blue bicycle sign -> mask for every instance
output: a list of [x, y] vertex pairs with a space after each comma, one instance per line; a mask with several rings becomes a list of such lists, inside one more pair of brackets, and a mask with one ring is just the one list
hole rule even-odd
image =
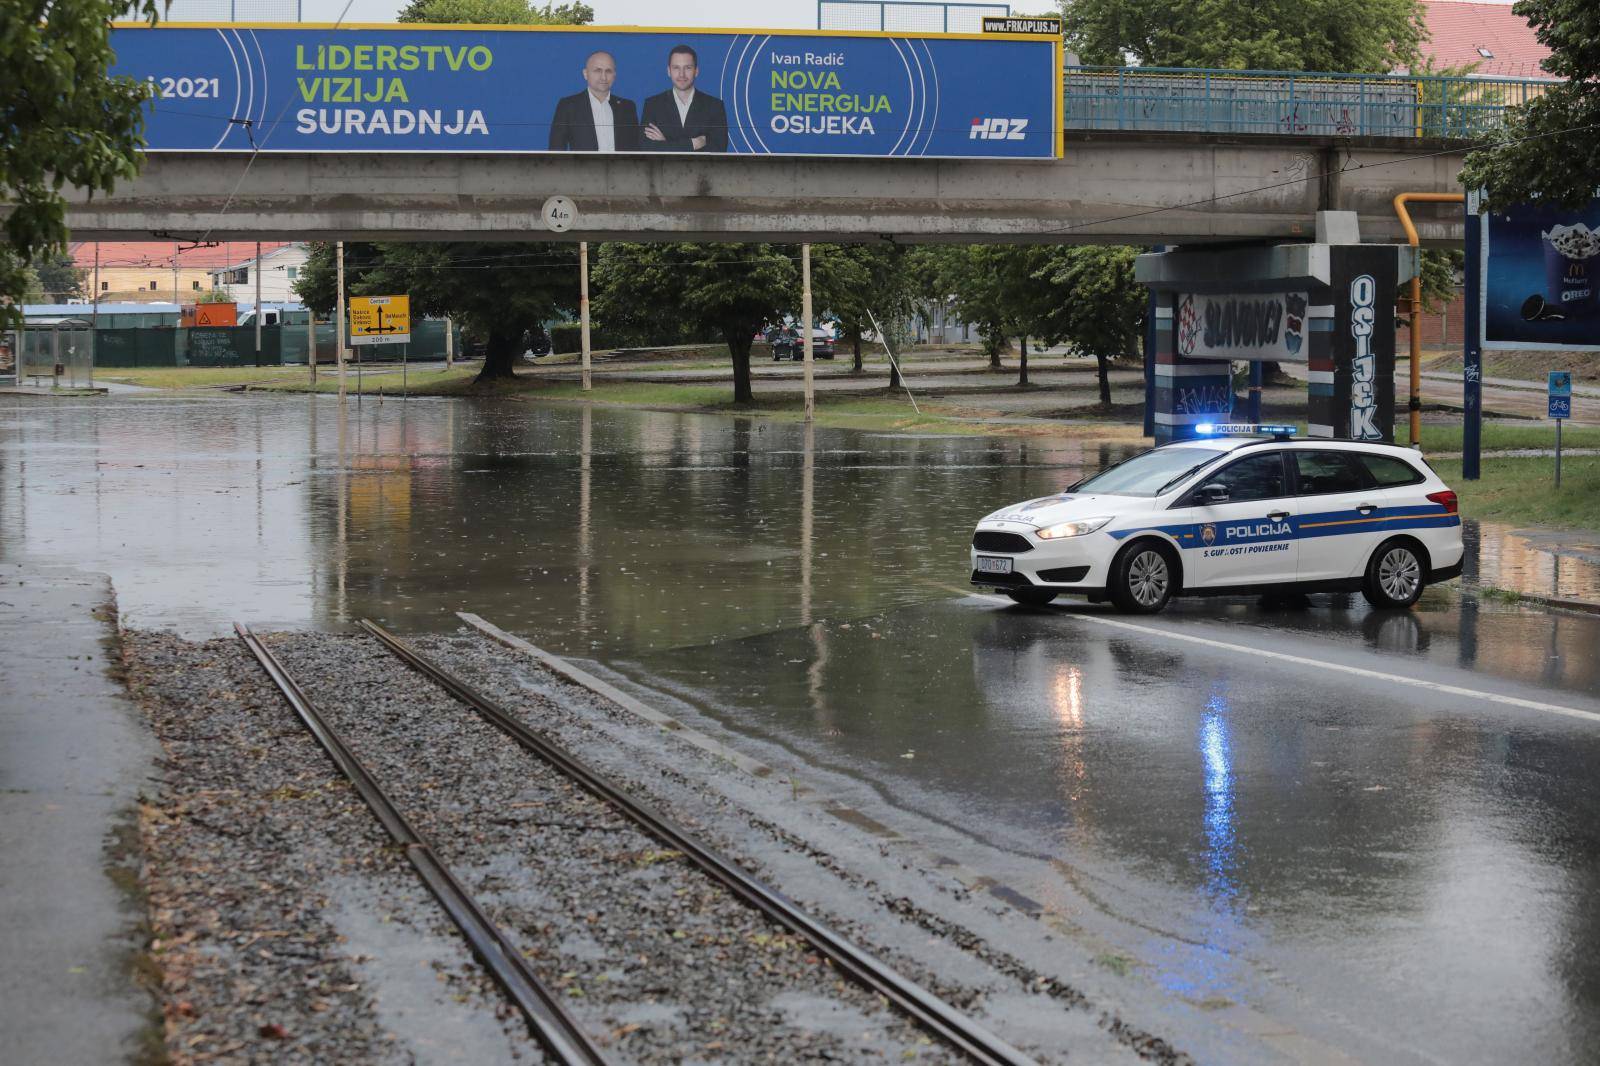
[[1572, 401], [1572, 386], [1570, 371], [1550, 371], [1547, 377], [1548, 417], [1552, 419], [1567, 419], [1571, 417]]

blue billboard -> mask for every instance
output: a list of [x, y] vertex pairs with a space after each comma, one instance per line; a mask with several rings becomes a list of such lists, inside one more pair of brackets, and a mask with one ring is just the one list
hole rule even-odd
[[1543, 205], [1520, 205], [1504, 210], [1492, 210], [1485, 215], [1482, 267], [1483, 273], [1482, 344], [1485, 349], [1600, 349], [1600, 198], [1579, 209], [1567, 209]]
[[160, 97], [149, 105], [146, 133], [149, 151], [519, 153], [565, 151], [883, 157], [1051, 159], [1060, 153], [1060, 38], [791, 32], [744, 33], [585, 27], [377, 26], [172, 24], [155, 28], [118, 26], [112, 33], [116, 73], [154, 82]]

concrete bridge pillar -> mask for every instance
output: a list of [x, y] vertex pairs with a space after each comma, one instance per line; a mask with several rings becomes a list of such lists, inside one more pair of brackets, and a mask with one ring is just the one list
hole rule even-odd
[[1223, 250], [1183, 249], [1140, 256], [1135, 275], [1153, 290], [1156, 302], [1153, 424], [1158, 444], [1193, 437], [1199, 424], [1232, 420], [1235, 407], [1230, 368], [1235, 360], [1300, 365], [1308, 381], [1305, 415], [1310, 437], [1392, 441], [1394, 432], [1395, 300], [1401, 284], [1408, 282], [1418, 269], [1415, 250], [1401, 246], [1323, 242]]

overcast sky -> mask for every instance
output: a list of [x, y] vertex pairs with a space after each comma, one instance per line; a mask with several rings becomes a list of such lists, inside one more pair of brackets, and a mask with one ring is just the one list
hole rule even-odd
[[[816, 28], [817, 0], [762, 0], [758, 6], [746, 0], [683, 0], [669, 7], [658, 0], [592, 0], [596, 25], [691, 26], [741, 28], [756, 26], [763, 28]], [[345, 22], [390, 22], [407, 0], [351, 0]], [[335, 22], [344, 8], [346, 0], [302, 0], [302, 19], [308, 22]]]

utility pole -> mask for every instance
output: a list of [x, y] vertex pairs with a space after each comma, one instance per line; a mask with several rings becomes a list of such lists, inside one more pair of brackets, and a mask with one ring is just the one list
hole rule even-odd
[[803, 277], [802, 314], [803, 345], [804, 417], [807, 423], [814, 421], [814, 402], [813, 359], [814, 341], [812, 321], [811, 254], [811, 245], [805, 242], [802, 246], [802, 273]]
[[172, 264], [173, 272], [173, 301], [175, 305], [179, 305], [179, 245], [174, 241], [173, 248]]
[[344, 241], [336, 241], [337, 280], [336, 315], [336, 358], [338, 378], [338, 394], [341, 402], [346, 401], [346, 367], [345, 360], [346, 326], [344, 253]]
[[588, 264], [588, 243], [584, 241], [579, 245], [580, 259], [580, 318], [582, 377], [582, 391], [591, 391], [591, 351]]
[[445, 337], [446, 371], [452, 369], [453, 365], [454, 352], [453, 331], [453, 320], [448, 316], [445, 317]]
[[307, 304], [307, 328], [308, 360], [310, 371], [310, 380], [314, 391], [316, 386], [318, 369], [317, 360], [315, 314]]
[[261, 295], [262, 279], [261, 245], [259, 241], [255, 244], [255, 256], [253, 267], [255, 286], [254, 317], [254, 334], [255, 364], [257, 368], [261, 366], [262, 328], [262, 318]]

